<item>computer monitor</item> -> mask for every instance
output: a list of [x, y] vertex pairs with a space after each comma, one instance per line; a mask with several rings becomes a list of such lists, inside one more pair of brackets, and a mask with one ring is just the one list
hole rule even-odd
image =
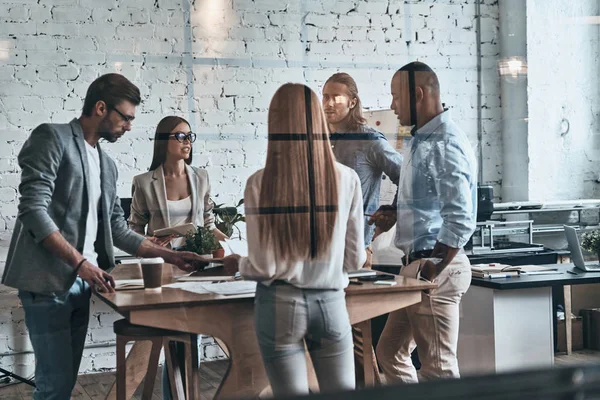
[[577, 231], [572, 227], [564, 225], [564, 229], [568, 244], [571, 255], [572, 263], [578, 268], [585, 271], [599, 271], [600, 265], [596, 263], [595, 264], [585, 263], [578, 238]]

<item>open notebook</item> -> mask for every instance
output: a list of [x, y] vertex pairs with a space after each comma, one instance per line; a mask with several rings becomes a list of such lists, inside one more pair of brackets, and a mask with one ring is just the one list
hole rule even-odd
[[139, 289], [143, 289], [144, 287], [143, 279], [123, 279], [119, 280], [115, 280], [115, 290], [126, 290]]

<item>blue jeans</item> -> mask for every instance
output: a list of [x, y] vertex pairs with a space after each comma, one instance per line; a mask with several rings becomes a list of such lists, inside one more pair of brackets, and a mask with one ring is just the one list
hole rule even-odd
[[258, 341], [267, 374], [275, 397], [284, 396], [303, 395], [309, 393], [306, 362], [304, 352], [306, 343], [313, 364], [321, 392], [351, 390], [355, 389], [355, 376], [352, 334], [343, 290], [326, 290], [302, 289], [286, 284], [274, 284], [268, 287], [258, 283], [255, 301], [255, 324]]
[[88, 327], [91, 291], [89, 287], [79, 276], [68, 291], [59, 295], [45, 295], [24, 291], [19, 291], [19, 296], [25, 312], [25, 320], [36, 359], [35, 376], [36, 388], [33, 395], [34, 400], [69, 400], [76, 382], [85, 342]]

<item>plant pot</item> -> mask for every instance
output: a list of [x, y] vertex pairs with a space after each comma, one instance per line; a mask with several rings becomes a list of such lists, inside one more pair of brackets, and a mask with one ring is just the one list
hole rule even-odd
[[212, 254], [213, 258], [223, 258], [224, 256], [225, 250], [222, 248], [215, 250]]

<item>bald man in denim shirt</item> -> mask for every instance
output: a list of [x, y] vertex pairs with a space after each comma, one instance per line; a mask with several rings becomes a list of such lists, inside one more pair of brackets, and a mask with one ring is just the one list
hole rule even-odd
[[477, 161], [467, 137], [452, 119], [449, 111], [444, 109], [440, 100], [439, 82], [435, 73], [423, 63], [416, 62], [407, 65], [396, 72], [391, 83], [392, 106], [402, 125], [413, 126], [413, 139], [405, 151], [395, 215], [382, 226], [379, 214], [373, 219], [382, 230], [389, 229], [396, 222], [396, 246], [406, 254], [401, 271], [402, 275], [436, 283], [439, 287], [423, 294], [421, 302], [390, 314], [377, 347], [377, 356], [388, 383], [398, 382], [415, 383], [419, 380], [410, 355], [417, 346], [421, 364], [420, 379], [459, 378], [459, 372], [456, 354], [459, 328], [459, 304], [471, 281], [470, 263], [463, 249], [475, 230], [476, 212]]

